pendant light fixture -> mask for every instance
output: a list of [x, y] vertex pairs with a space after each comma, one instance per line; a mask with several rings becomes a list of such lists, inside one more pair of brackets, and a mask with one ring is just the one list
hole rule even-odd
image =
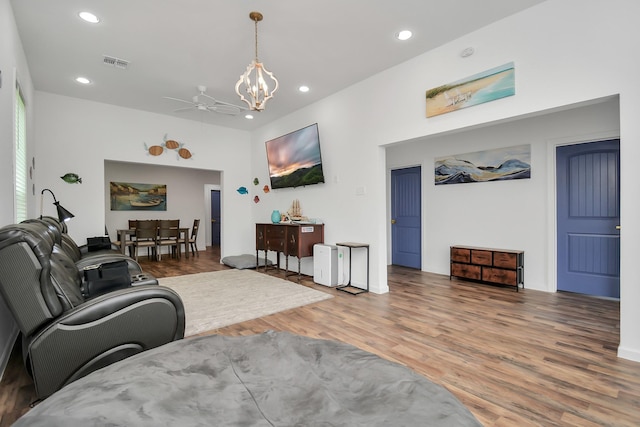
[[[266, 102], [271, 99], [278, 88], [278, 80], [264, 66], [258, 59], [258, 22], [263, 19], [263, 15], [259, 12], [252, 11], [248, 17], [255, 22], [255, 58], [249, 65], [245, 73], [241, 75], [235, 87], [235, 90], [241, 100], [247, 103], [250, 110], [259, 111], [264, 110]], [[265, 78], [269, 78], [272, 82], [268, 82]], [[271, 85], [274, 89], [269, 89]]]

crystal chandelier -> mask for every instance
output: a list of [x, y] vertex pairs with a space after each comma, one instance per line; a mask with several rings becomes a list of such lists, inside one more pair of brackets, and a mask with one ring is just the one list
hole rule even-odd
[[[248, 104], [250, 110], [259, 111], [264, 110], [266, 102], [271, 99], [278, 88], [278, 80], [264, 66], [258, 59], [258, 22], [263, 19], [263, 15], [259, 12], [250, 12], [249, 18], [255, 22], [255, 58], [247, 68], [244, 74], [241, 75], [235, 87], [236, 92], [242, 100]], [[273, 89], [270, 91], [270, 85], [264, 77], [268, 77], [272, 82]]]

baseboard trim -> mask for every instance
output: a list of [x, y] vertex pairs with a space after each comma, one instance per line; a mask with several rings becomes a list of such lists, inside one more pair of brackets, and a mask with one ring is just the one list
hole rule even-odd
[[630, 360], [636, 362], [640, 362], [640, 351], [638, 350], [626, 348], [619, 346], [618, 349], [618, 354], [617, 352], [618, 357]]

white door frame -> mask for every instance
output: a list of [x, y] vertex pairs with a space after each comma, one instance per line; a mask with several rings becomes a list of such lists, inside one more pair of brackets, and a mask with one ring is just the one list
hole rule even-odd
[[616, 129], [583, 135], [578, 135], [547, 140], [547, 163], [549, 166], [547, 172], [547, 201], [549, 206], [547, 219], [550, 226], [548, 229], [548, 270], [548, 276], [547, 280], [548, 286], [548, 291], [557, 293], [557, 184], [556, 180], [557, 174], [557, 169], [556, 148], [560, 146], [580, 144], [620, 138], [620, 130]]

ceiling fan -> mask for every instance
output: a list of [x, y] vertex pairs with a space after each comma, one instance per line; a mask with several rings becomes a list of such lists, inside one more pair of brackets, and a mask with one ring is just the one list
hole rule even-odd
[[[182, 102], [190, 105], [191, 106], [174, 110], [172, 112], [179, 112], [191, 110], [204, 111], [210, 111], [222, 114], [231, 115], [235, 115], [248, 108], [221, 101], [214, 98], [206, 94], [207, 86], [200, 85], [196, 87], [200, 94], [193, 96], [191, 101], [166, 96], [162, 98]], [[207, 98], [204, 100], [200, 99], [202, 98]]]

